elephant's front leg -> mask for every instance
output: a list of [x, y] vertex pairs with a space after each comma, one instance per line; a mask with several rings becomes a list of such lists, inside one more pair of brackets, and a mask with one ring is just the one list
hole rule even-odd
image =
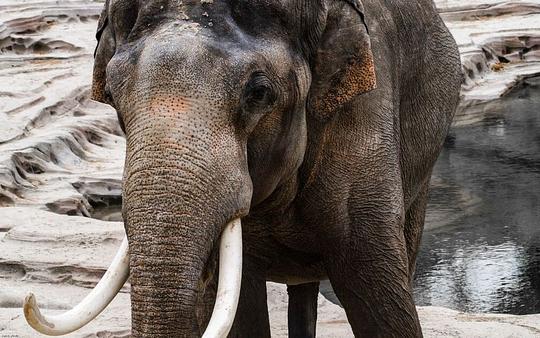
[[335, 246], [335, 250], [326, 260], [327, 271], [331, 282], [337, 296], [344, 307], [349, 321], [356, 337], [421, 337], [422, 333], [413, 299], [412, 289], [409, 280], [409, 272], [406, 247], [402, 227], [397, 220], [391, 220], [400, 216], [384, 215], [377, 215], [382, 217], [374, 217], [373, 213], [360, 215], [358, 219], [353, 215], [353, 219], [360, 220], [350, 225], [349, 237]]
[[[242, 277], [240, 297], [238, 307], [233, 326], [228, 337], [233, 338], [249, 338], [247, 337], [267, 338], [271, 337], [267, 299], [266, 280], [262, 277], [251, 273], [245, 270]], [[249, 267], [249, 264], [244, 265]]]
[[319, 282], [314, 282], [297, 285], [288, 285], [287, 288], [289, 298], [288, 311], [288, 329], [290, 338], [315, 338], [316, 334], [317, 310], [317, 304], [319, 289]]

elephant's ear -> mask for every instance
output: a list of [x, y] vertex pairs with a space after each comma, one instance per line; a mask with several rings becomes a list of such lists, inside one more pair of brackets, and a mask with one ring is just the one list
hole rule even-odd
[[108, 16], [109, 6], [109, 0], [107, 0], [98, 22], [98, 26], [96, 34], [97, 44], [94, 54], [94, 64], [92, 90], [92, 99], [105, 103], [109, 103], [105, 94], [106, 76], [106, 69], [107, 65], [114, 54], [115, 53], [116, 45], [114, 33], [110, 24]]
[[356, 96], [376, 88], [376, 76], [368, 28], [364, 18], [363, 7], [359, 0], [327, 0], [327, 17], [325, 30], [321, 37], [312, 60], [312, 83], [309, 96], [309, 108], [312, 114], [324, 119], [328, 117], [338, 108]]

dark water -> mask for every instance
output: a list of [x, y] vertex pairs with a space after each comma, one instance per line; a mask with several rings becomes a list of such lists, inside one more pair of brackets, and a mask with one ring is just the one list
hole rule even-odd
[[434, 229], [425, 231], [421, 251], [418, 258], [415, 282], [415, 298], [418, 305], [444, 306], [463, 311], [511, 313], [515, 314], [540, 313], [540, 76], [526, 81], [525, 85], [499, 101], [496, 105], [486, 107], [484, 120], [471, 125], [454, 128], [436, 166], [426, 226]]

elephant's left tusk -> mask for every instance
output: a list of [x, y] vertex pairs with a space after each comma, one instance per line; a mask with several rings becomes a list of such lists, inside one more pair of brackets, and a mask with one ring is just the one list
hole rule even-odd
[[242, 274], [242, 232], [240, 219], [235, 219], [227, 224], [223, 231], [220, 244], [219, 274], [216, 301], [211, 318], [202, 338], [226, 338], [233, 324], [239, 300]]
[[76, 306], [72, 309], [62, 314], [54, 316], [48, 316], [42, 315], [37, 305], [36, 299], [33, 293], [29, 293], [24, 302], [24, 314], [29, 325], [39, 332], [46, 335], [57, 336], [66, 334], [74, 331], [84, 326], [93, 319], [111, 302], [122, 287], [128, 278], [129, 274], [128, 242], [125, 236], [123, 241], [112, 263], [102, 278], [93, 290]]

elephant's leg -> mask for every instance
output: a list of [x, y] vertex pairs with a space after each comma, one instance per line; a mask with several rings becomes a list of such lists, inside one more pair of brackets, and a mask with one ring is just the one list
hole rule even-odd
[[406, 241], [408, 258], [409, 274], [411, 285], [413, 280], [417, 256], [420, 244], [424, 226], [426, 207], [428, 199], [429, 185], [429, 179], [422, 188], [418, 195], [407, 211], [406, 216], [404, 231]]
[[317, 303], [319, 288], [319, 282], [315, 282], [313, 283], [309, 283], [297, 285], [288, 285], [287, 289], [289, 297], [288, 310], [288, 329], [290, 338], [314, 338], [316, 334], [317, 308]]
[[266, 280], [259, 276], [255, 276], [248, 273], [244, 272], [242, 277], [240, 297], [234, 323], [229, 336], [231, 338], [247, 338], [252, 337], [269, 338], [271, 337], [267, 299]]
[[356, 228], [350, 232], [352, 238], [335, 245], [336, 251], [325, 259], [328, 275], [335, 292], [344, 308], [353, 331], [356, 337], [421, 337], [422, 333], [413, 299], [412, 290], [409, 281], [409, 272], [405, 242], [402, 229], [398, 224], [373, 222], [351, 225]]

